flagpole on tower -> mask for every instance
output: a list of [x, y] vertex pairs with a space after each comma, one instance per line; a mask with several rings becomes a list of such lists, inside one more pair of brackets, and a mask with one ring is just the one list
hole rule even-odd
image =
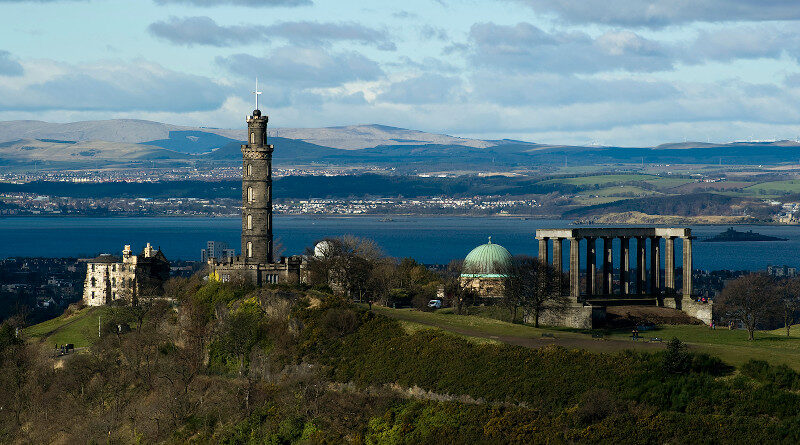
[[258, 88], [258, 78], [256, 78], [256, 86], [255, 91], [251, 92], [255, 95], [255, 109], [258, 110], [258, 96], [262, 94], [262, 93]]

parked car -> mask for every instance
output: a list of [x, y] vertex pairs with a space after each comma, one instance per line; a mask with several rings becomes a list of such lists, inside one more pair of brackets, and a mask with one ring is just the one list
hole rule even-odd
[[442, 301], [438, 299], [434, 299], [429, 301], [428, 306], [429, 308], [440, 309], [442, 306]]

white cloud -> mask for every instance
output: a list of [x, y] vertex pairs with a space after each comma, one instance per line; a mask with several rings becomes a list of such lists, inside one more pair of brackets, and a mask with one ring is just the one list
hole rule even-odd
[[211, 110], [219, 107], [225, 99], [227, 88], [207, 78], [172, 71], [150, 62], [141, 60], [130, 63], [108, 61], [79, 66], [49, 61], [24, 61], [25, 71], [30, 73], [16, 82], [0, 82], [0, 110], [44, 110], [48, 109], [113, 111], [118, 110], [163, 111], [182, 111]]
[[553, 14], [565, 21], [578, 24], [593, 23], [617, 26], [650, 27], [659, 27], [694, 22], [761, 21], [800, 20], [800, 3], [792, 0], [578, 0], [511, 0], [528, 6], [536, 12]]
[[217, 63], [225, 67], [233, 73], [250, 78], [261, 77], [268, 83], [272, 82], [278, 84], [309, 88], [339, 86], [347, 82], [360, 80], [365, 81], [375, 80], [384, 74], [378, 63], [354, 51], [337, 52], [333, 53], [323, 48], [285, 46], [274, 50], [264, 57], [259, 57], [247, 54], [236, 54], [226, 57], [217, 57]]

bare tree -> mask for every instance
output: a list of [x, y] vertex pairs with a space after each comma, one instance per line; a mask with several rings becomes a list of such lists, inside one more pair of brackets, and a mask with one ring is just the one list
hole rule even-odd
[[361, 238], [347, 235], [341, 237], [325, 239], [320, 244], [318, 251], [307, 250], [310, 255], [308, 266], [309, 274], [311, 283], [330, 285], [332, 289], [348, 295], [358, 301], [363, 301], [366, 295], [383, 292], [376, 288], [386, 281], [374, 278], [374, 271], [388, 260], [375, 242], [369, 239]]
[[795, 277], [785, 281], [781, 285], [781, 296], [780, 314], [786, 330], [787, 337], [789, 337], [792, 325], [797, 321], [800, 313], [800, 277]]
[[565, 282], [555, 268], [534, 258], [528, 257], [515, 257], [509, 265], [503, 267], [504, 282], [503, 297], [504, 304], [511, 310], [512, 322], [516, 317], [518, 309], [522, 309], [526, 317], [533, 316], [534, 324], [538, 328], [541, 315], [547, 313], [559, 313], [564, 311], [569, 303], [569, 299], [563, 291], [561, 283]]
[[766, 274], [760, 273], [752, 273], [738, 278], [727, 285], [723, 290], [718, 300], [723, 312], [743, 323], [748, 332], [748, 339], [753, 340], [755, 330], [759, 324], [773, 315], [782, 303], [774, 280]]

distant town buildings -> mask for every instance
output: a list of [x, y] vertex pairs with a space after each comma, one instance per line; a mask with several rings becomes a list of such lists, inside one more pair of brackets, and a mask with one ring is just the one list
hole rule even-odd
[[782, 278], [791, 278], [796, 276], [796, 267], [790, 267], [786, 265], [781, 266], [777, 266], [769, 265], [767, 268], [767, 273], [772, 276]]
[[99, 306], [109, 304], [116, 300], [125, 300], [129, 302], [135, 302], [139, 297], [157, 295], [163, 293], [163, 283], [169, 278], [170, 266], [166, 258], [160, 249], [156, 250], [148, 243], [139, 255], [133, 255], [130, 245], [126, 245], [120, 257], [108, 254], [103, 254], [87, 261], [86, 278], [84, 283], [83, 302], [89, 306]]
[[217, 260], [221, 262], [227, 262], [232, 260], [236, 257], [235, 249], [231, 249], [227, 243], [220, 241], [207, 241], [206, 249], [201, 249], [201, 262], [206, 263], [212, 260]]

